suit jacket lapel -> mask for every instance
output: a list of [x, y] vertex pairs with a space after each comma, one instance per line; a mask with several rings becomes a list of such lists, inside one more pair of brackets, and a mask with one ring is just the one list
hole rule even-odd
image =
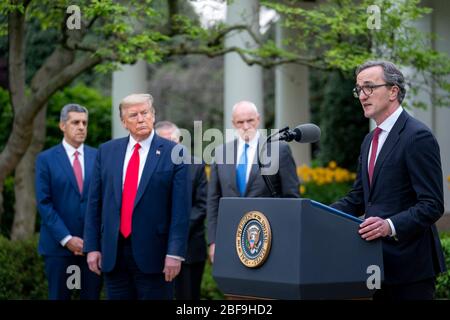
[[264, 141], [264, 140], [261, 136], [258, 142], [256, 151], [253, 159], [248, 181], [246, 185], [246, 190], [245, 195], [247, 195], [249, 188], [254, 182], [254, 181], [260, 173], [259, 167], [258, 167], [259, 147], [263, 145]]
[[129, 139], [129, 137], [123, 138], [117, 141], [118, 146], [117, 147], [118, 153], [117, 157], [118, 161], [114, 161], [114, 167], [112, 172], [117, 173], [113, 175], [114, 179], [113, 184], [116, 202], [120, 209], [121, 206], [122, 198], [122, 193], [123, 169], [126, 152]]
[[170, 150], [164, 150], [163, 147], [164, 147], [161, 138], [155, 134], [151, 143], [149, 151], [147, 157], [139, 184], [135, 201], [135, 206], [139, 201], [142, 196], [151, 177], [161, 157], [163, 152], [170, 152]]
[[375, 185], [377, 177], [379, 173], [383, 163], [394, 147], [397, 143], [400, 137], [400, 133], [403, 128], [408, 116], [404, 110], [400, 115], [396, 122], [389, 133], [387, 138], [382, 148], [379, 153], [375, 164], [373, 176], [373, 180], [372, 187]]
[[82, 198], [83, 198], [87, 197], [91, 174], [92, 172], [92, 164], [95, 160], [93, 152], [85, 146], [84, 149], [84, 173], [83, 189]]
[[64, 171], [69, 179], [74, 189], [79, 193], [79, 189], [77, 184], [73, 170], [73, 168], [67, 155], [66, 151], [61, 143], [57, 149], [56, 150], [56, 155], [57, 161]]
[[372, 131], [366, 140], [365, 138], [365, 141], [362, 147], [362, 157], [361, 161], [362, 165], [361, 171], [362, 175], [363, 186], [364, 190], [370, 190], [369, 180], [368, 175], [368, 157], [370, 146], [372, 139], [373, 135]]
[[236, 195], [240, 196], [240, 192], [238, 190], [236, 180], [236, 175], [238, 156], [237, 154], [238, 150], [237, 151], [238, 145], [238, 140], [234, 140], [232, 144], [226, 146], [229, 146], [228, 150], [225, 151], [225, 162], [226, 160], [226, 153], [229, 152], [233, 152], [234, 161], [232, 164], [228, 164], [225, 166], [228, 170], [229, 175], [232, 188], [236, 194]]

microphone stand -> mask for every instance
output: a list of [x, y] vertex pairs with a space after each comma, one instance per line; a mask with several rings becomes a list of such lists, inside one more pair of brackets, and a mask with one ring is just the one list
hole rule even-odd
[[270, 180], [269, 176], [265, 175], [262, 174], [263, 164], [262, 166], [261, 159], [262, 155], [265, 148], [267, 148], [267, 143], [271, 142], [271, 140], [274, 136], [289, 130], [289, 127], [286, 127], [276, 132], [269, 136], [263, 144], [257, 158], [257, 163], [261, 174], [265, 183], [265, 184], [269, 191], [271, 195], [271, 197], [277, 197], [277, 193], [273, 186], [272, 182]]

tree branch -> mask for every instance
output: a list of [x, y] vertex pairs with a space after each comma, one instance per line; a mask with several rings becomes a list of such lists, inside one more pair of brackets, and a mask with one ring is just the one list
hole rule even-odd
[[37, 113], [50, 97], [53, 93], [67, 85], [82, 73], [92, 68], [103, 60], [99, 57], [94, 55], [84, 55], [83, 57], [79, 58], [69, 65], [60, 72], [50, 78], [44, 86], [38, 87], [38, 89], [32, 96], [26, 108], [26, 114], [17, 114], [18, 117], [22, 116], [25, 123], [32, 121]]
[[26, 98], [25, 93], [25, 72], [26, 68], [25, 59], [25, 15], [18, 10], [14, 10], [8, 14], [8, 27], [9, 49], [9, 86], [10, 94], [13, 110], [15, 110], [24, 106]]
[[46, 103], [53, 93], [67, 85], [79, 75], [84, 72], [90, 69], [101, 62], [101, 57], [90, 55], [85, 55], [66, 67], [59, 73], [51, 78], [48, 82], [37, 91], [31, 97], [24, 107], [20, 108], [15, 115], [12, 129], [5, 147], [0, 154], [0, 162], [2, 165], [0, 172], [0, 181], [3, 181], [12, 172], [19, 161], [28, 148], [32, 135], [33, 119]]
[[220, 30], [214, 38], [208, 42], [212, 44], [213, 45], [218, 45], [222, 42], [226, 35], [233, 31], [239, 30], [242, 31], [247, 31], [247, 32], [250, 36], [258, 45], [262, 45], [262, 42], [260, 38], [254, 31], [247, 25], [233, 25]]

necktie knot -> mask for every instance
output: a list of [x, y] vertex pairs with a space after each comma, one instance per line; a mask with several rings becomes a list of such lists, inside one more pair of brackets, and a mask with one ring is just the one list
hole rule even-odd
[[378, 139], [379, 135], [382, 131], [383, 130], [379, 127], [376, 127], [374, 131], [373, 139]]

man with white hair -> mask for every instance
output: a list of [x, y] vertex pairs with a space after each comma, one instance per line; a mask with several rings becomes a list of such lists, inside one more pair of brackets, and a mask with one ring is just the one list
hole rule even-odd
[[[272, 197], [271, 193], [264, 181], [257, 163], [260, 149], [264, 141], [257, 130], [260, 123], [260, 118], [257, 108], [251, 101], [241, 101], [234, 105], [232, 113], [232, 123], [239, 137], [231, 142], [220, 146], [216, 149], [214, 162], [211, 167], [211, 173], [208, 190], [207, 210], [208, 232], [209, 255], [212, 262], [214, 261], [215, 243], [219, 204], [220, 198], [225, 197]], [[296, 165], [289, 147], [286, 143], [279, 143], [278, 148], [279, 152], [271, 159], [278, 164], [278, 170], [272, 174], [268, 176], [275, 190], [277, 197], [294, 198], [300, 197], [299, 190], [299, 181], [296, 172]], [[267, 148], [276, 150], [275, 146], [269, 144]], [[231, 164], [227, 159], [232, 158]]]

